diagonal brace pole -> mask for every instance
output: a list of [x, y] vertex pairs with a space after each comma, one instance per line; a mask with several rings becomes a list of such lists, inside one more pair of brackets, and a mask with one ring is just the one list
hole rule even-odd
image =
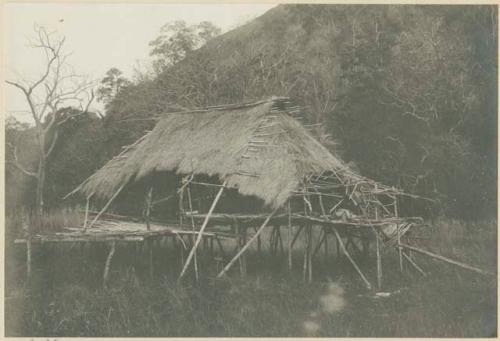
[[274, 215], [278, 210], [280, 208], [276, 208], [266, 219], [256, 232], [231, 260], [217, 276], [217, 278], [219, 278], [223, 276], [231, 267], [234, 263], [248, 248], [251, 244], [260, 234], [267, 225], [269, 221]]
[[211, 215], [216, 205], [219, 200], [227, 182], [227, 179], [222, 185], [217, 194], [208, 212], [198, 233], [197, 238], [190, 252], [186, 261], [179, 277], [180, 280], [184, 275], [194, 255], [201, 240], [203, 236], [203, 233], [207, 225]]

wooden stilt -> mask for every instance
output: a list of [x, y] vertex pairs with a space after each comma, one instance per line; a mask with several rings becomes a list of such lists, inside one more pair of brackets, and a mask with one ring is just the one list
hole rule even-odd
[[108, 255], [106, 260], [105, 265], [103, 276], [103, 279], [104, 287], [107, 287], [109, 274], [109, 271], [112, 258], [115, 252], [115, 242], [112, 242], [111, 244], [111, 248]]
[[153, 242], [152, 240], [148, 240], [148, 250], [149, 256], [148, 254], [149, 266], [149, 275], [152, 280], [154, 273], [153, 254]]
[[325, 263], [328, 259], [328, 231], [326, 225], [324, 228], [323, 226], [324, 236], [324, 253]]
[[312, 270], [313, 272], [312, 265], [312, 226], [308, 226], [309, 240], [308, 251], [307, 256], [308, 254], [308, 283], [312, 283], [312, 274], [313, 276]]
[[280, 252], [282, 256], [284, 254], [283, 239], [282, 241], [281, 230], [281, 226], [279, 225], [276, 226], [277, 236], [277, 245], [279, 241]]
[[182, 278], [193, 257], [195, 252], [202, 237], [202, 235], [214, 210], [217, 203], [218, 202], [227, 182], [228, 181], [224, 181], [223, 185], [220, 188], [206, 216], [198, 234], [196, 241], [193, 247], [190, 252], [182, 270], [179, 278]]
[[[246, 276], [247, 272], [247, 258], [245, 253], [244, 252], [240, 258], [242, 261], [242, 276]], [[246, 244], [247, 240], [247, 226], [242, 226], [241, 231], [242, 232], [241, 245], [242, 247]]]
[[146, 197], [145, 219], [146, 225], [148, 232], [150, 229], [150, 214], [151, 210], [152, 200], [153, 187], [151, 186], [148, 191]]
[[324, 227], [321, 231], [321, 234], [318, 243], [317, 243], [313, 253], [312, 252], [313, 257], [315, 256], [320, 249], [323, 244], [323, 243], [325, 239], [325, 234]]
[[253, 235], [245, 245], [233, 258], [224, 268], [217, 276], [217, 278], [219, 278], [223, 276], [231, 267], [234, 263], [246, 250], [257, 237], [263, 230], [267, 225], [269, 221], [274, 215], [278, 210], [278, 208], [276, 208], [266, 219], [263, 223], [259, 228], [257, 232]]
[[88, 217], [90, 202], [90, 197], [91, 196], [87, 197], [86, 204], [84, 220], [84, 223], [83, 228], [85, 232], [87, 229]]
[[219, 247], [219, 252], [220, 250], [221, 256], [222, 258], [226, 258], [225, 252], [222, 244], [220, 240], [216, 234], [215, 239]]
[[32, 264], [32, 247], [31, 236], [28, 236], [26, 242], [26, 260], [27, 276], [28, 282], [31, 278], [32, 270], [31, 272]]
[[398, 223], [397, 226], [397, 246], [399, 255], [399, 259], [400, 271], [403, 272], [403, 262], [402, 249], [400, 245], [401, 245], [400, 234], [400, 227]]
[[[199, 277], [198, 267], [197, 256], [197, 252], [195, 252], [194, 257], [194, 264], [195, 278], [198, 283]], [[188, 184], [187, 189], [188, 203], [190, 212], [193, 212], [192, 200], [191, 199], [190, 188]], [[193, 215], [191, 213], [191, 222], [192, 230], [194, 233], [195, 229], [195, 223]]]
[[[240, 250], [242, 246], [241, 235], [240, 227], [237, 220], [235, 219], [234, 218], [235, 233], [236, 247], [236, 251], [234, 252], [238, 253]], [[239, 269], [240, 275], [241, 277], [243, 274], [243, 262], [242, 258], [239, 258], [238, 261], [239, 265]]]
[[307, 270], [308, 260], [308, 256], [307, 258], [309, 243], [309, 235], [307, 229], [306, 227], [305, 239], [306, 237], [304, 251], [303, 271], [303, 280], [305, 283], [306, 279]]
[[303, 230], [304, 226], [302, 225], [300, 225], [291, 243], [292, 248], [295, 243], [301, 231]]
[[380, 244], [379, 236], [375, 228], [373, 227], [372, 226], [372, 230], [374, 234], [376, 243], [376, 251], [377, 277], [377, 281], [378, 289], [380, 290], [382, 286], [382, 265], [381, 261]]
[[[261, 249], [262, 246], [260, 245], [262, 244], [261, 240], [261, 236], [259, 235], [258, 234], [257, 241], [257, 246], [258, 252], [260, 255]], [[257, 232], [257, 228], [255, 227], [254, 226], [255, 232]]]
[[287, 237], [288, 247], [288, 268], [290, 272], [292, 269], [292, 228], [291, 209], [291, 205], [289, 200], [288, 202], [288, 233]]
[[[403, 272], [403, 262], [402, 249], [400, 245], [401, 244], [400, 225], [398, 224], [396, 224], [397, 230], [397, 246], [398, 250], [399, 258], [400, 271]], [[397, 196], [394, 200], [394, 209], [395, 217], [398, 217], [398, 209]]]
[[362, 272], [356, 263], [352, 258], [345, 247], [340, 238], [340, 236], [336, 228], [332, 227], [340, 246], [344, 254], [349, 260], [362, 279], [368, 289], [371, 289], [371, 285]]

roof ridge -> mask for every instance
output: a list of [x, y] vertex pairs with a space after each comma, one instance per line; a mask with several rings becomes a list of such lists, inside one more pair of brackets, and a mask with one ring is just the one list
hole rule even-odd
[[257, 101], [250, 101], [237, 103], [233, 103], [214, 106], [209, 106], [202, 108], [187, 110], [171, 112], [160, 114], [162, 117], [167, 115], [182, 114], [191, 114], [208, 112], [216, 110], [231, 110], [245, 108], [259, 105], [272, 102], [276, 102], [290, 100], [290, 98], [288, 97], [272, 96], [269, 98]]

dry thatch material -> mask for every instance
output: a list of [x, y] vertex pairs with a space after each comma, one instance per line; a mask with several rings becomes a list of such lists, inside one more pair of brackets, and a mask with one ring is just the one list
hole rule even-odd
[[202, 174], [219, 177], [221, 182], [227, 180], [227, 186], [237, 188], [240, 194], [257, 196], [273, 207], [278, 207], [284, 204], [294, 191], [298, 191], [305, 178], [327, 172], [333, 172], [348, 183], [367, 180], [355, 174], [339, 159], [333, 155], [312, 136], [310, 132], [295, 119], [295, 111], [287, 98], [272, 98], [265, 101], [247, 104], [214, 107], [202, 110], [162, 115], [154, 129], [100, 169], [76, 189], [88, 196], [103, 198], [109, 198], [124, 184], [138, 180], [154, 172], [173, 171], [182, 174]]

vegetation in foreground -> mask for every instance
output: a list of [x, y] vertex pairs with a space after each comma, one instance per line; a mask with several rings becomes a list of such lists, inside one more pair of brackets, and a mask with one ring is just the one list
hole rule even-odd
[[[54, 247], [46, 245], [35, 250], [34, 276], [28, 285], [25, 280], [24, 247], [12, 245], [10, 233], [7, 238], [5, 322], [7, 336], [259, 336], [442, 337], [496, 337], [496, 280], [472, 273], [435, 261], [418, 257], [419, 264], [430, 273], [424, 278], [407, 268], [402, 276], [399, 272], [396, 253], [389, 249], [383, 254], [384, 268], [384, 292], [391, 292], [387, 297], [365, 290], [346, 260], [324, 262], [322, 255], [316, 259], [314, 284], [302, 282], [300, 250], [295, 255], [295, 271], [290, 275], [286, 270], [286, 259], [253, 253], [249, 258], [248, 275], [241, 279], [234, 271], [229, 278], [216, 282], [204, 276], [199, 284], [189, 280], [179, 285], [175, 282], [181, 263], [170, 250], [156, 250], [154, 279], [149, 279], [144, 251], [132, 246], [119, 246], [115, 255], [109, 289], [102, 288], [101, 278], [106, 251], [102, 245]], [[442, 220], [435, 222], [431, 240], [421, 242], [425, 247], [490, 270], [496, 269], [496, 222], [473, 224]], [[375, 261], [371, 258], [361, 263], [371, 280], [375, 279]], [[203, 270], [214, 273], [213, 269], [201, 260]]]

